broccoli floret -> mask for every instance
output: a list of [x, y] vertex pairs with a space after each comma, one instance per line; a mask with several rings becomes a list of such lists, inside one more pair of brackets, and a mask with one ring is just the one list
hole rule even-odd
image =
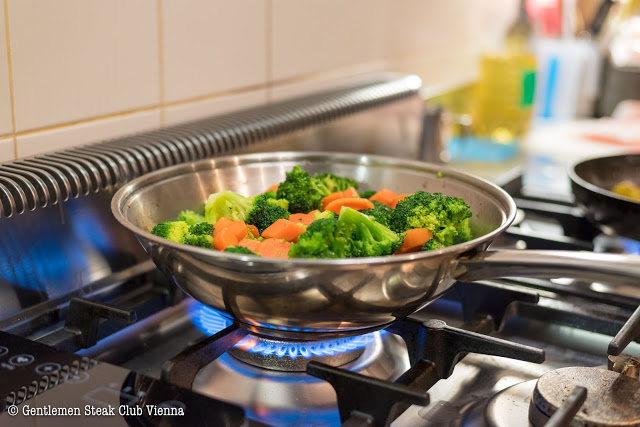
[[242, 246], [229, 246], [223, 251], [225, 252], [241, 254], [254, 255], [259, 256], [259, 255], [247, 248]]
[[353, 180], [349, 178], [337, 176], [331, 173], [317, 173], [313, 175], [313, 178], [320, 180], [326, 185], [330, 192], [344, 191], [351, 187], [357, 190], [359, 185]]
[[429, 240], [422, 246], [421, 251], [426, 251], [442, 249], [444, 247], [437, 239], [433, 238]]
[[182, 221], [186, 222], [189, 226], [205, 221], [205, 220], [204, 216], [198, 214], [191, 210], [184, 210], [177, 216], [177, 221]]
[[200, 223], [192, 225], [188, 228], [188, 233], [184, 237], [183, 243], [191, 245], [196, 246], [207, 248], [213, 248], [213, 240], [212, 235], [214, 227], [211, 223], [205, 222], [200, 222]]
[[295, 166], [292, 171], [286, 173], [286, 178], [284, 182], [280, 183], [276, 194], [278, 199], [286, 199], [289, 203], [289, 212], [294, 213], [308, 213], [316, 209], [321, 209], [322, 203], [322, 198], [327, 196], [332, 193], [322, 180], [311, 177], [307, 172], [302, 170], [299, 166]]
[[214, 228], [213, 224], [204, 221], [190, 226], [187, 232], [191, 235], [212, 235]]
[[338, 223], [352, 225], [354, 229], [351, 239], [351, 256], [358, 257], [364, 257], [390, 255], [400, 248], [404, 239], [404, 233], [398, 234], [368, 216], [348, 207], [342, 207], [339, 217]]
[[361, 212], [374, 218], [376, 221], [385, 226], [388, 227], [390, 223], [391, 215], [393, 213], [394, 209], [388, 206], [383, 203], [376, 201], [372, 201], [374, 208], [372, 209], [362, 210]]
[[189, 245], [201, 247], [211, 249], [213, 249], [213, 237], [210, 235], [201, 234], [199, 235], [187, 234], [184, 238], [184, 243]]
[[378, 191], [372, 190], [366, 190], [362, 192], [360, 192], [360, 197], [363, 198], [367, 198], [367, 199], [374, 195]]
[[286, 210], [288, 210], [289, 206], [289, 202], [285, 199], [267, 198], [266, 200], [268, 205], [274, 206], [278, 206]]
[[319, 212], [319, 211], [314, 214], [314, 217], [313, 221], [316, 221], [320, 219], [338, 219], [338, 215], [335, 213], [331, 211], [325, 211]]
[[205, 217], [207, 221], [213, 224], [221, 217], [226, 217], [234, 221], [243, 221], [248, 224], [255, 225], [261, 233], [266, 228], [278, 219], [282, 218], [289, 219], [289, 212], [280, 206], [270, 204], [265, 194], [260, 194], [253, 197], [246, 197], [231, 191], [224, 191], [209, 196], [205, 209]]
[[342, 224], [334, 218], [318, 219], [313, 222], [307, 227], [306, 231], [298, 236], [297, 243], [293, 244], [289, 252], [289, 256], [293, 258], [342, 258], [350, 256], [351, 248], [351, 236], [355, 228], [348, 224]]
[[277, 195], [276, 191], [269, 191], [264, 193], [267, 199], [277, 199]]
[[157, 236], [162, 237], [175, 242], [182, 243], [186, 234], [188, 233], [188, 224], [184, 221], [167, 221], [157, 224], [151, 231], [151, 233]]
[[272, 224], [279, 219], [288, 219], [290, 215], [287, 209], [280, 206], [270, 204], [269, 201], [274, 199], [267, 199], [263, 193], [254, 197], [253, 203], [253, 207], [249, 212], [246, 218], [244, 219], [246, 223], [256, 226], [261, 233]]
[[413, 228], [426, 228], [433, 232], [435, 239], [445, 247], [472, 239], [469, 224], [469, 219], [472, 215], [470, 208], [462, 199], [448, 196], [438, 193], [431, 193], [418, 191], [398, 203], [391, 216], [390, 228], [397, 232], [403, 232]]

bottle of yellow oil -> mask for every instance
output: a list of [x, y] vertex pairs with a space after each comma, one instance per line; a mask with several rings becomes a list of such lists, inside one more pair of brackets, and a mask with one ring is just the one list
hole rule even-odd
[[536, 58], [529, 46], [532, 30], [528, 18], [524, 0], [522, 0], [518, 17], [508, 30], [502, 47], [497, 51], [484, 53], [480, 59], [479, 76], [475, 88], [471, 114], [473, 131], [479, 138], [487, 138], [498, 144], [515, 144], [527, 131], [532, 117], [536, 75]]

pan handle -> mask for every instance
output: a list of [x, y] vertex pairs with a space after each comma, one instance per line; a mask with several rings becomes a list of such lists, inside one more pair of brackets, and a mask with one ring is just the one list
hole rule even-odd
[[471, 281], [504, 277], [538, 277], [542, 278], [567, 277], [607, 283], [612, 282], [640, 287], [640, 256], [569, 251], [541, 250], [498, 250], [481, 252], [469, 258], [461, 258], [455, 261], [451, 273], [453, 278], [462, 281]]

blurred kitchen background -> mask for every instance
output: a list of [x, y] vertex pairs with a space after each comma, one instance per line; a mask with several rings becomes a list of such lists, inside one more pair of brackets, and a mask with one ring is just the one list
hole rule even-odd
[[[637, 116], [634, 104], [618, 102], [640, 97], [640, 2], [636, 0], [459, 0], [437, 1], [403, 0], [243, 0], [239, 1], [117, 0], [64, 0], [53, 2], [33, 0], [3, 0], [0, 51], [0, 162], [176, 124], [330, 88], [361, 83], [387, 72], [414, 73], [422, 79], [424, 104], [438, 117], [442, 132], [437, 158], [492, 179], [517, 164], [541, 162], [553, 180], [553, 166], [575, 159], [570, 153], [598, 155], [632, 148], [640, 143], [639, 126], [628, 118]], [[614, 114], [617, 121], [590, 119]]]

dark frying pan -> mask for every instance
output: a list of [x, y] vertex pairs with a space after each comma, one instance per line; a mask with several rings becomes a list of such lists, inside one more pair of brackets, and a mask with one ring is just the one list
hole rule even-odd
[[588, 218], [607, 234], [615, 234], [636, 240], [640, 240], [640, 203], [610, 191], [613, 186], [621, 181], [628, 180], [640, 185], [640, 154], [626, 154], [590, 159], [576, 164], [569, 173], [576, 202], [585, 212]]

